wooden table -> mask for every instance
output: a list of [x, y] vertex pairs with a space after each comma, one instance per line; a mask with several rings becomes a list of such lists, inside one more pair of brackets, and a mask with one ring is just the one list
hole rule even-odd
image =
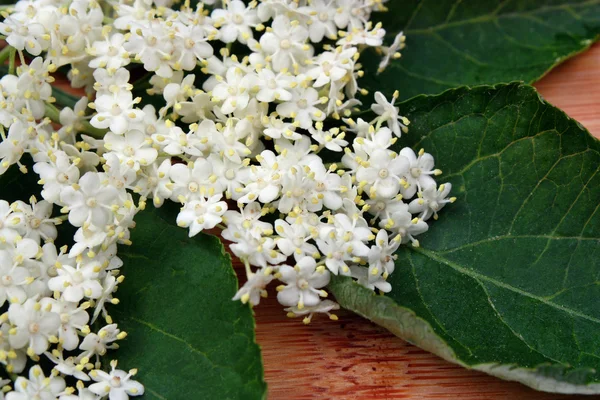
[[[405, 342], [370, 322], [348, 312], [339, 312], [339, 322], [316, 317], [309, 326], [304, 326], [299, 319], [288, 319], [273, 295], [255, 308], [258, 343], [262, 346], [266, 378], [269, 388], [269, 399], [452, 399], [463, 400], [486, 399], [537, 400], [591, 398], [587, 396], [562, 396], [534, 391], [518, 383], [506, 382], [484, 374], [463, 369]], [[596, 136], [600, 138], [600, 42], [593, 48], [558, 67], [535, 85], [547, 101], [561, 108], [585, 126]]]

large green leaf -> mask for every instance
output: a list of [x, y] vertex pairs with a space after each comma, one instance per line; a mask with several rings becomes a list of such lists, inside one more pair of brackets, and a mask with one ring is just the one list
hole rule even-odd
[[133, 246], [121, 249], [119, 255], [124, 261], [123, 271], [126, 277], [117, 294], [121, 301], [113, 314], [115, 321], [129, 334], [115, 355], [126, 368], [139, 367], [139, 379], [146, 387], [145, 398], [174, 400], [197, 399], [263, 399], [266, 394], [260, 350], [255, 342], [253, 317], [249, 307], [231, 299], [237, 290], [237, 281], [229, 258], [218, 238], [203, 234], [191, 239], [187, 237], [187, 231], [174, 225], [176, 211], [166, 205], [158, 210], [146, 210], [136, 216], [137, 225], [132, 233]]
[[435, 156], [437, 165], [445, 171], [440, 180], [451, 182], [458, 200], [441, 211], [439, 221], [433, 221], [429, 232], [420, 237], [421, 248], [403, 247], [398, 253], [395, 272], [389, 277], [394, 290], [387, 296], [379, 296], [344, 278], [336, 278], [330, 286], [340, 304], [389, 329], [399, 336], [448, 360], [507, 379], [519, 381], [540, 390], [570, 393], [600, 393], [600, 173], [600, 142], [560, 110], [544, 102], [532, 87], [511, 83], [503, 86], [451, 90], [439, 96], [421, 96], [402, 104], [401, 108], [412, 121], [411, 131], [399, 141], [416, 149], [424, 148]]
[[387, 3], [391, 12], [374, 14], [374, 18], [381, 18], [388, 33], [387, 41], [392, 42], [393, 36], [403, 29], [407, 37], [407, 46], [402, 52], [402, 59], [393, 62], [379, 77], [375, 75], [377, 58], [363, 57], [368, 71], [361, 82], [368, 88], [381, 89], [386, 86], [387, 95], [399, 88], [401, 97], [405, 99], [421, 94], [432, 94], [464, 85], [494, 84], [522, 80], [529, 83], [535, 81], [560, 62], [588, 48], [600, 33], [600, 0], [393, 0]]

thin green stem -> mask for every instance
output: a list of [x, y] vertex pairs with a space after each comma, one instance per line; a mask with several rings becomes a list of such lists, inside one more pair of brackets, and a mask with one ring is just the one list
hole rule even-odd
[[45, 103], [45, 117], [50, 118], [51, 121], [56, 123], [60, 123], [59, 119], [60, 111], [53, 105], [49, 103]]
[[103, 139], [107, 132], [107, 130], [105, 129], [99, 129], [94, 127], [87, 121], [83, 121], [79, 130], [83, 133], [96, 139]]
[[3, 65], [10, 56], [11, 52], [14, 48], [11, 46], [5, 46], [0, 52], [0, 65]]
[[[87, 121], [82, 121], [78, 127], [78, 131], [87, 135], [93, 137], [97, 139], [103, 139], [107, 131], [102, 129], [95, 128]], [[60, 110], [52, 104], [46, 103], [45, 106], [45, 116], [55, 123], [60, 123]]]
[[10, 75], [14, 75], [15, 73], [15, 67], [16, 49], [12, 47], [9, 56], [9, 68], [8, 72]]

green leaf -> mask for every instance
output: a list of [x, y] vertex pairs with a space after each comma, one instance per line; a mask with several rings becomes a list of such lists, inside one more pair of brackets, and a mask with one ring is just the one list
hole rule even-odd
[[363, 57], [367, 73], [360, 83], [367, 88], [388, 88], [383, 91], [389, 95], [396, 89], [400, 90], [401, 99], [406, 99], [421, 94], [434, 94], [458, 86], [505, 83], [520, 80], [530, 83], [537, 80], [552, 68], [566, 59], [586, 49], [597, 39], [600, 32], [600, 0], [462, 0], [408, 0], [387, 2], [390, 11], [386, 13], [375, 13], [374, 18], [380, 19], [388, 33], [385, 43], [391, 43], [398, 32], [403, 30], [407, 38], [407, 46], [402, 52], [402, 59], [392, 62], [384, 73], [375, 76], [379, 57]]
[[255, 343], [253, 315], [250, 308], [232, 299], [237, 289], [237, 281], [229, 258], [218, 238], [204, 234], [188, 239], [187, 231], [174, 225], [177, 207], [166, 205], [158, 210], [146, 210], [136, 216], [137, 226], [131, 232], [132, 247], [120, 249], [119, 255], [124, 261], [123, 271], [127, 279], [119, 286], [117, 294], [121, 302], [113, 314], [114, 320], [129, 334], [115, 355], [119, 360], [121, 368], [139, 368], [138, 378], [146, 387], [146, 399], [262, 399], [267, 395], [259, 346]]
[[450, 361], [506, 379], [518, 381], [540, 390], [569, 393], [600, 393], [600, 173], [600, 142], [560, 110], [544, 102], [532, 87], [517, 84], [455, 89], [438, 96], [420, 96], [399, 106], [412, 121], [411, 130], [399, 142], [417, 149], [424, 148], [436, 157], [436, 165], [444, 170], [439, 182], [450, 181], [457, 201], [442, 210], [438, 221], [432, 221], [429, 232], [419, 237], [422, 248], [403, 246], [399, 251], [395, 271], [390, 277], [392, 293], [381, 297], [344, 278], [334, 279], [331, 289], [341, 305], [387, 328], [399, 336]]

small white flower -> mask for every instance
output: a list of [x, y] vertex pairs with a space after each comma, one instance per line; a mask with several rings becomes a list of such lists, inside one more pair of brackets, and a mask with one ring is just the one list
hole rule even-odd
[[333, 40], [337, 39], [337, 29], [334, 20], [336, 13], [336, 6], [334, 0], [312, 0], [309, 6], [301, 7], [299, 11], [310, 16], [311, 20], [309, 31], [310, 40], [315, 43], [319, 43], [326, 37]]
[[240, 300], [243, 304], [248, 303], [253, 306], [260, 304], [260, 298], [266, 296], [265, 288], [273, 279], [273, 269], [270, 267], [266, 267], [258, 270], [255, 272], [248, 274], [248, 280], [238, 291], [232, 300]]
[[93, 58], [89, 63], [89, 67], [96, 69], [99, 68], [105, 68], [108, 70], [115, 70], [125, 66], [130, 63], [129, 53], [125, 50], [123, 46], [126, 41], [125, 36], [120, 33], [115, 33], [101, 41], [94, 42], [88, 52]]
[[57, 335], [60, 324], [60, 319], [59, 315], [53, 312], [42, 309], [41, 304], [32, 299], [28, 299], [25, 303], [21, 304], [17, 303], [13, 303], [9, 306], [8, 313], [8, 318], [14, 329], [13, 333], [9, 335], [9, 343], [15, 348], [19, 349], [28, 346], [28, 352], [35, 354], [41, 354], [46, 351], [49, 345], [49, 339]]
[[234, 67], [232, 67], [227, 70], [225, 78], [221, 80], [221, 82], [216, 85], [212, 91], [215, 101], [222, 101], [221, 110], [222, 114], [230, 114], [235, 110], [245, 108], [248, 104], [250, 98], [248, 89], [252, 86], [254, 78], [250, 75], [245, 75], [241, 69]]
[[107, 373], [101, 370], [91, 370], [90, 377], [97, 382], [89, 386], [90, 391], [99, 396], [108, 396], [108, 400], [127, 400], [131, 396], [139, 396], [144, 394], [144, 387], [138, 382], [130, 378], [137, 373], [137, 370], [130, 370], [128, 373], [122, 370], [116, 369], [117, 364], [116, 360], [111, 362], [111, 372]]
[[105, 326], [99, 330], [97, 334], [92, 332], [86, 335], [78, 348], [85, 351], [80, 356], [89, 357], [95, 354], [95, 355], [102, 356], [106, 353], [108, 349], [115, 349], [119, 346], [114, 342], [124, 337], [121, 333], [116, 324], [111, 324]]
[[369, 194], [372, 198], [376, 197], [391, 198], [395, 196], [399, 193], [401, 186], [401, 180], [409, 171], [410, 163], [405, 157], [386, 150], [380, 149], [373, 152], [368, 160], [367, 166], [362, 166], [357, 169], [356, 176], [360, 187], [364, 187], [369, 190]]
[[275, 71], [281, 71], [285, 69], [293, 69], [295, 72], [305, 60], [312, 56], [313, 49], [311, 45], [306, 44], [309, 34], [307, 29], [296, 21], [292, 21], [284, 15], [279, 15], [272, 21], [272, 30], [263, 34], [260, 39], [260, 45], [262, 50], [271, 57], [272, 66]]
[[97, 298], [102, 294], [102, 286], [98, 280], [98, 276], [101, 269], [101, 266], [94, 262], [90, 263], [79, 262], [75, 267], [65, 264], [56, 267], [58, 276], [51, 278], [48, 282], [48, 286], [50, 290], [60, 292], [65, 300], [70, 302], [77, 303], [85, 297], [90, 299]]
[[207, 198], [202, 197], [185, 203], [177, 217], [177, 222], [178, 226], [190, 229], [189, 236], [193, 237], [203, 230], [213, 228], [222, 220], [221, 216], [227, 211], [227, 203], [221, 200], [221, 193]]
[[211, 17], [214, 21], [215, 27], [219, 29], [219, 39], [225, 43], [231, 43], [237, 40], [241, 43], [246, 43], [252, 36], [252, 32], [251, 27], [255, 27], [259, 22], [256, 11], [252, 6], [248, 7], [240, 0], [232, 0], [226, 3], [226, 9], [217, 8], [211, 13]]
[[135, 104], [139, 103], [138, 99], [133, 99], [131, 92], [125, 91], [120, 91], [113, 95], [102, 95], [97, 98], [93, 104], [95, 105], [96, 113], [93, 117], [90, 122], [94, 127], [103, 129], [108, 128], [115, 134], [120, 135], [124, 134], [129, 129], [129, 125], [140, 120], [144, 117], [143, 111], [135, 108]]
[[395, 37], [393, 42], [391, 46], [387, 47], [383, 46], [381, 48], [384, 54], [384, 56], [378, 67], [378, 73], [383, 72], [387, 66], [388, 66], [392, 59], [397, 59], [401, 57], [401, 54], [398, 52], [405, 47], [405, 43], [406, 37], [401, 30]]
[[53, 241], [57, 236], [57, 230], [56, 228], [57, 220], [50, 218], [52, 213], [52, 203], [45, 201], [35, 202], [31, 205], [19, 201], [16, 204], [16, 209], [23, 214], [25, 218], [24, 231], [23, 237], [35, 240], [37, 243], [41, 240], [48, 241]]
[[409, 211], [409, 205], [402, 202], [398, 202], [390, 213], [390, 217], [388, 219], [380, 221], [380, 227], [390, 230], [399, 235], [401, 239], [401, 243], [406, 243], [411, 240], [413, 246], [418, 247], [420, 242], [414, 237], [427, 231], [429, 227], [427, 223], [422, 218], [413, 218], [412, 214]]
[[100, 227], [105, 226], [110, 220], [113, 214], [112, 206], [118, 202], [119, 192], [116, 187], [103, 185], [100, 173], [87, 172], [79, 181], [77, 190], [71, 186], [66, 187], [61, 191], [60, 200], [65, 206], [69, 214], [69, 222], [76, 227], [84, 226], [84, 224]]
[[419, 152], [417, 156], [411, 148], [403, 148], [399, 154], [407, 159], [410, 163], [409, 173], [406, 174], [404, 178], [406, 183], [402, 189], [402, 193], [405, 198], [412, 198], [417, 191], [422, 191], [422, 188], [426, 188], [437, 185], [431, 175], [439, 175], [443, 172], [434, 168], [434, 161], [433, 157], [422, 149]]
[[0, 200], [0, 242], [8, 241], [9, 242], [14, 242], [23, 230], [26, 222], [23, 213], [15, 212], [9, 203], [4, 200]]
[[392, 99], [389, 103], [381, 92], [375, 92], [375, 98], [376, 104], [372, 104], [371, 108], [375, 113], [379, 115], [382, 121], [385, 121], [396, 136], [400, 137], [402, 132], [407, 133], [409, 122], [407, 118], [399, 115], [399, 108], [393, 105], [399, 96], [398, 90], [393, 95]]
[[48, 400], [54, 400], [65, 390], [66, 386], [65, 380], [61, 377], [51, 375], [47, 377], [44, 374], [42, 369], [39, 365], [35, 365], [29, 369], [29, 379], [22, 377], [17, 378], [14, 385], [15, 391], [6, 394], [6, 400], [27, 400], [31, 399]]
[[313, 121], [323, 121], [326, 116], [324, 112], [316, 106], [323, 104], [322, 100], [319, 96], [317, 91], [314, 88], [310, 87], [305, 89], [297, 89], [293, 91], [293, 98], [288, 102], [281, 103], [277, 107], [277, 111], [281, 116], [293, 118], [296, 123], [303, 129], [307, 129], [313, 126]]
[[337, 310], [340, 308], [338, 304], [330, 300], [324, 300], [315, 306], [311, 307], [304, 307], [300, 310], [297, 306], [284, 309], [287, 313], [288, 317], [295, 318], [295, 317], [304, 316], [303, 323], [305, 324], [309, 324], [312, 318], [315, 313], [325, 314], [328, 315], [331, 320], [337, 320], [338, 318], [336, 315], [329, 312], [333, 310]]
[[279, 279], [287, 285], [282, 285], [277, 288], [278, 293], [277, 296], [279, 302], [285, 306], [296, 306], [301, 310], [304, 306], [311, 307], [315, 306], [321, 301], [319, 297], [324, 297], [328, 294], [322, 290], [317, 290], [326, 286], [329, 282], [330, 278], [329, 271], [323, 266], [318, 267], [314, 258], [310, 256], [300, 259], [294, 267], [284, 265], [279, 267]]
[[409, 205], [409, 211], [413, 213], [421, 213], [420, 218], [426, 221], [433, 216], [436, 220], [438, 217], [437, 213], [448, 203], [453, 203], [456, 199], [455, 197], [447, 198], [452, 188], [452, 183], [446, 183], [441, 185], [437, 189], [435, 183], [433, 185], [426, 187], [423, 191], [419, 193], [419, 198], [413, 200]]
[[129, 130], [122, 135], [118, 135], [111, 132], [107, 133], [104, 138], [105, 142], [104, 146], [118, 157], [120, 161], [135, 171], [139, 171], [140, 167], [152, 164], [156, 159], [158, 155], [157, 150], [151, 146], [152, 140], [139, 130]]
[[287, 71], [283, 71], [276, 74], [272, 71], [266, 68], [263, 68], [257, 72], [257, 86], [260, 88], [256, 96], [259, 101], [266, 102], [272, 102], [276, 100], [281, 101], [289, 101], [292, 99], [292, 95], [289, 90], [294, 86], [294, 78]]
[[59, 315], [61, 324], [58, 330], [58, 336], [61, 341], [63, 348], [70, 351], [76, 349], [79, 344], [79, 339], [78, 332], [82, 331], [89, 320], [89, 315], [83, 307], [78, 307], [76, 302], [69, 302], [66, 298], [57, 300], [50, 298], [43, 298], [40, 302], [43, 309], [47, 309]]

